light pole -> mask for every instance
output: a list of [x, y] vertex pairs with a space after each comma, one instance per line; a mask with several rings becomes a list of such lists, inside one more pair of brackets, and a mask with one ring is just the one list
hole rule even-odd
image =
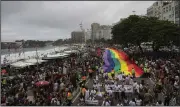
[[84, 34], [84, 37], [85, 41], [84, 39], [86, 45], [86, 36], [85, 31], [81, 22], [80, 27], [81, 29]]
[[135, 16], [136, 14], [135, 15], [136, 11], [132, 11]]

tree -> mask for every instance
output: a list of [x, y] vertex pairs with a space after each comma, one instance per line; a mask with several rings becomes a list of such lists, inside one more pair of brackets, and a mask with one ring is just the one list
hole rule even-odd
[[179, 42], [177, 41], [180, 41], [180, 28], [175, 24], [168, 21], [163, 20], [159, 20], [155, 19], [154, 21], [154, 18], [148, 18], [151, 20], [149, 20], [151, 28], [150, 32], [151, 34], [151, 36], [149, 36], [149, 41], [150, 39], [153, 43], [153, 45], [152, 46], [154, 51], [158, 51], [161, 46], [170, 46], [172, 44], [178, 46], [179, 46]]
[[143, 51], [141, 47], [141, 43], [145, 41], [148, 41], [148, 35], [149, 37], [148, 31], [149, 29], [146, 17], [142, 17], [134, 15], [132, 15], [127, 18], [121, 21], [123, 22], [119, 23], [112, 28], [113, 39], [115, 43], [120, 43], [126, 46], [128, 46], [129, 43], [132, 44], [139, 46], [139, 47], [142, 53]]
[[179, 46], [180, 45], [179, 40], [180, 42], [180, 28], [176, 25], [168, 21], [160, 20], [157, 19], [159, 18], [153, 17], [140, 16], [134, 15], [132, 15], [127, 18], [123, 20], [121, 20], [121, 22], [113, 26], [111, 34], [112, 32], [113, 36], [113, 41], [116, 43], [123, 44], [121, 45], [128, 46], [128, 44], [132, 44], [138, 46], [142, 53], [143, 51], [140, 44], [143, 42], [153, 42], [153, 44], [152, 46], [154, 51], [158, 51], [161, 46], [167, 46], [171, 43], [177, 46], [177, 45]]
[[53, 44], [55, 46], [57, 46], [63, 43], [63, 40], [61, 39], [56, 40]]

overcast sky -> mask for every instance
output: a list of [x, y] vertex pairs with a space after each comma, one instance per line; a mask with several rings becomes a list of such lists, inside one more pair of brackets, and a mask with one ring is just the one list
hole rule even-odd
[[146, 14], [146, 9], [151, 6], [154, 1], [138, 1], [140, 2], [134, 1], [2, 1], [1, 8], [1, 41], [13, 41], [21, 39], [27, 40], [52, 40], [70, 38], [71, 32], [75, 30], [80, 30], [79, 24], [82, 22], [85, 29], [89, 29], [91, 24], [95, 22], [102, 24], [113, 25], [111, 24], [118, 22], [122, 18], [128, 17], [129, 15], [133, 14], [132, 11], [136, 11], [136, 14], [141, 15]]

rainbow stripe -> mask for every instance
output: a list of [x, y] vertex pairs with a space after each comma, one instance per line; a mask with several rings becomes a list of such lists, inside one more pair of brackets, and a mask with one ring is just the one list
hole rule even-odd
[[106, 49], [103, 55], [104, 65], [104, 67], [103, 65], [104, 72], [108, 72], [108, 73], [112, 71], [113, 69], [116, 72], [124, 72], [125, 75], [132, 75], [132, 71], [134, 67], [135, 75], [136, 77], [140, 77], [143, 73], [143, 70], [139, 67], [132, 61], [129, 58], [125, 52], [116, 50], [117, 49], [110, 48], [106, 48]]

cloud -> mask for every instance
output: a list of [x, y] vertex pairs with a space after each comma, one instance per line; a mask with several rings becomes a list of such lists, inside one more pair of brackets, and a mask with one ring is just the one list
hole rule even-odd
[[[136, 14], [140, 15], [142, 14], [146, 14], [146, 9], [154, 2], [152, 1], [97, 1], [2, 1], [1, 22], [2, 34], [2, 41], [13, 41], [18, 39], [22, 39], [26, 40], [29, 39], [48, 40], [52, 40], [69, 38], [72, 31], [76, 30], [80, 30], [79, 24], [82, 22], [85, 29], [89, 29], [91, 24], [92, 23], [97, 22], [101, 24], [107, 24], [111, 25], [116, 22], [121, 18], [127, 17], [132, 14], [132, 11], [136, 11]], [[12, 33], [6, 33], [10, 31]]]

